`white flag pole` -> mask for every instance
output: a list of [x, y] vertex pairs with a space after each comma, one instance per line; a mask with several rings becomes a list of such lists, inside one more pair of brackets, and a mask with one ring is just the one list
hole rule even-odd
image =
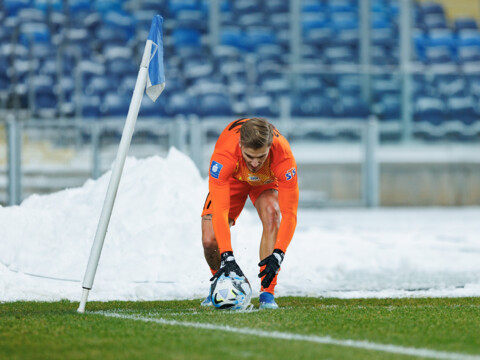
[[147, 81], [149, 63], [151, 54], [152, 40], [147, 40], [137, 79], [126, 120], [112, 172], [104, 203], [90, 255], [83, 281], [83, 291], [80, 303], [77, 311], [84, 314], [89, 292], [92, 287], [107, 230], [115, 200], [124, 165], [131, 141]]

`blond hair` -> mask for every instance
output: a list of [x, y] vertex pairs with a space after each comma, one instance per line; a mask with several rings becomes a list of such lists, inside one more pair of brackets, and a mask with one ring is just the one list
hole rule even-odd
[[240, 142], [243, 147], [249, 148], [257, 150], [265, 146], [270, 146], [273, 141], [273, 125], [269, 123], [266, 119], [262, 118], [252, 118], [241, 125], [240, 132]]

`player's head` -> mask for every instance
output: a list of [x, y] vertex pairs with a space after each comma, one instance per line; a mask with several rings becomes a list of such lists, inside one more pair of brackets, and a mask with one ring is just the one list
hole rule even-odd
[[243, 157], [250, 171], [256, 172], [262, 167], [268, 156], [273, 139], [273, 126], [266, 119], [260, 118], [253, 118], [243, 123], [240, 129], [240, 145]]

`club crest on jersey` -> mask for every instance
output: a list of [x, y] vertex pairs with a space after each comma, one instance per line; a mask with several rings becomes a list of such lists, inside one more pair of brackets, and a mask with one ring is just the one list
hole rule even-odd
[[223, 165], [215, 161], [212, 161], [210, 169], [210, 176], [211, 176], [216, 179], [220, 178], [219, 177], [220, 172], [223, 166]]
[[291, 180], [295, 177], [296, 173], [296, 169], [294, 168], [292, 168], [288, 170], [285, 175], [287, 181]]

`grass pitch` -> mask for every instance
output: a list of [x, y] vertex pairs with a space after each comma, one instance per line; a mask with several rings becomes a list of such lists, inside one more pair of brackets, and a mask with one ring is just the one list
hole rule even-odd
[[[78, 304], [66, 301], [52, 303], [34, 302], [0, 303], [0, 359], [263, 359], [410, 359], [426, 357], [448, 359], [480, 359], [480, 298], [372, 299], [357, 299], [349, 300], [314, 298], [287, 297], [276, 299], [281, 309], [274, 311], [251, 311], [243, 312], [223, 311], [200, 307], [201, 300], [186, 301], [138, 302], [87, 302], [87, 313], [79, 315], [76, 311]], [[391, 345], [391, 351], [348, 346], [366, 340], [368, 344]], [[344, 341], [339, 344], [310, 341], [321, 338]], [[398, 350], [405, 349], [428, 350], [407, 355]], [[258, 298], [252, 302], [258, 307]]]

